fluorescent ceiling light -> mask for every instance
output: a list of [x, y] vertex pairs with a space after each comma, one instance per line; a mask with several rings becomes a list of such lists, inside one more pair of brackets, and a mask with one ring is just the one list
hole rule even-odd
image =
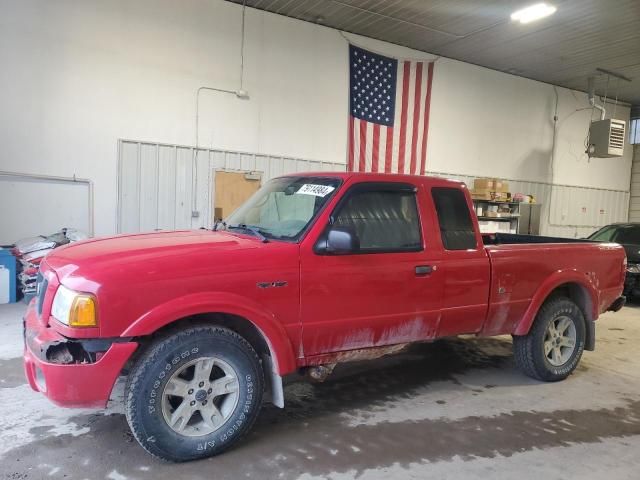
[[538, 3], [522, 9], [515, 12], [511, 15], [511, 20], [518, 21], [523, 24], [529, 23], [536, 20], [549, 16], [556, 12], [557, 8], [553, 6], [549, 5], [545, 3]]

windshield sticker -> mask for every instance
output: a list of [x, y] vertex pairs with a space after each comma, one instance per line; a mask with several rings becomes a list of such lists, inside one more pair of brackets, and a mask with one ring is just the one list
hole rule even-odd
[[323, 185], [309, 184], [305, 184], [295, 193], [300, 194], [311, 195], [319, 197], [324, 197], [336, 189], [332, 186]]

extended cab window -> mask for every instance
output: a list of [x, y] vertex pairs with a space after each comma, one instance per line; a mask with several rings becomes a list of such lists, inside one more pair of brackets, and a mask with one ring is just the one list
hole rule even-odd
[[389, 187], [364, 185], [354, 187], [346, 196], [334, 216], [334, 225], [352, 227], [358, 237], [360, 245], [359, 253], [418, 251], [422, 249], [420, 222], [417, 208], [415, 192], [411, 186], [403, 186], [399, 188], [394, 185]]
[[445, 249], [450, 250], [459, 250], [476, 249], [477, 246], [475, 234], [469, 208], [467, 204], [465, 196], [462, 190], [454, 188], [438, 187], [432, 189], [432, 195], [435, 205], [438, 218], [442, 241]]

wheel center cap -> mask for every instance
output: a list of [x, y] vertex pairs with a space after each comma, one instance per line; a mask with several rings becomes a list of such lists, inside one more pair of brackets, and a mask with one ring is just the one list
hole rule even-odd
[[202, 389], [202, 390], [197, 391], [195, 395], [195, 399], [200, 402], [206, 400], [207, 396], [207, 391]]

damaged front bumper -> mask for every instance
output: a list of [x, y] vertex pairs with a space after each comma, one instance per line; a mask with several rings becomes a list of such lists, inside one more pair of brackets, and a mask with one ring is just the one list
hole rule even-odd
[[104, 408], [108, 402], [113, 386], [126, 363], [138, 346], [136, 342], [124, 340], [110, 341], [101, 339], [91, 340], [76, 340], [65, 337], [50, 327], [44, 325], [38, 318], [33, 300], [24, 318], [24, 368], [27, 379], [33, 390], [43, 393], [53, 403], [65, 407]]

